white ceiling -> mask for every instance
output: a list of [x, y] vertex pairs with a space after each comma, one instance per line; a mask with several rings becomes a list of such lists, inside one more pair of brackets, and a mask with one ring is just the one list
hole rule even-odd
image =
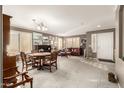
[[[29, 29], [36, 30], [35, 24], [32, 21], [32, 19], [40, 20], [46, 22], [48, 26], [48, 31], [46, 31], [46, 33], [50, 33], [62, 36], [66, 36], [75, 35], [84, 34], [88, 31], [92, 31], [102, 29], [113, 28], [115, 25], [115, 6], [113, 5], [98, 5], [66, 5], [51, 6], [49, 5], [20, 5], [16, 6], [12, 5], [7, 5], [9, 6], [3, 6], [3, 13], [6, 14], [10, 15], [14, 18], [11, 19], [11, 25], [14, 26], [21, 27]], [[97, 25], [101, 25], [101, 27], [97, 27]]]

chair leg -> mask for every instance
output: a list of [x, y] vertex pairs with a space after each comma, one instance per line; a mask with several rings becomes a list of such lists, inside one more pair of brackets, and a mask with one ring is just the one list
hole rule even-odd
[[24, 70], [24, 66], [23, 64], [22, 71], [23, 73]]
[[[23, 74], [22, 76], [22, 82], [24, 79]], [[25, 83], [23, 83], [23, 86], [25, 86]]]
[[50, 68], [50, 72], [52, 72], [51, 65], [48, 67]]
[[33, 80], [31, 80], [30, 83], [30, 87], [33, 88]]
[[27, 72], [28, 65], [26, 65], [26, 70]]
[[56, 71], [58, 69], [57, 66], [57, 61], [56, 64]]
[[37, 68], [39, 64], [38, 63], [37, 61]]
[[33, 60], [32, 64], [32, 68], [35, 67], [35, 64]]

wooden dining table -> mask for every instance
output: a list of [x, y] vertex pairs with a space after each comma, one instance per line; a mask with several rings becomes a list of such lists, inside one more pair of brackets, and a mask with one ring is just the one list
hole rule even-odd
[[[37, 53], [31, 53], [27, 55], [30, 55], [28, 56], [35, 57], [40, 60], [40, 64], [38, 68], [38, 70], [42, 69], [42, 65], [43, 67], [42, 63], [46, 61], [45, 60], [46, 57], [51, 55], [51, 52], [39, 52]], [[42, 58], [42, 62], [41, 60]]]

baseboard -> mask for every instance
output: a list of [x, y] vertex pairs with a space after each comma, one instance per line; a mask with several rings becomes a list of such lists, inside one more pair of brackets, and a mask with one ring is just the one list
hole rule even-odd
[[107, 62], [116, 63], [112, 60], [106, 59], [99, 59], [98, 60]]

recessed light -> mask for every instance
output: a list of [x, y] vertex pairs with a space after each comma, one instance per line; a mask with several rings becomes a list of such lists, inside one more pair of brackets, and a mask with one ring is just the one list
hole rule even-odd
[[97, 27], [101, 27], [101, 25], [97, 25]]

